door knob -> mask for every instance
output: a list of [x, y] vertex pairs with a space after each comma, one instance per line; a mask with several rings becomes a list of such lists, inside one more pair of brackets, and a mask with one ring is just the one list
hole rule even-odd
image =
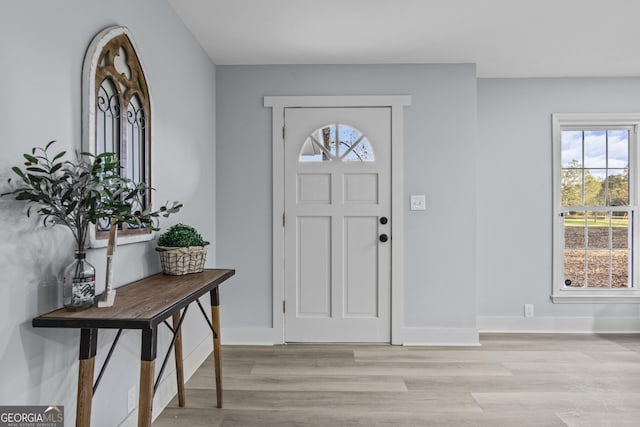
[[380, 224], [384, 225], [388, 223], [388, 221], [387, 217], [381, 217], [379, 221], [380, 221]]
[[380, 242], [384, 242], [383, 243], [388, 241], [388, 237], [387, 234], [381, 234], [379, 237]]

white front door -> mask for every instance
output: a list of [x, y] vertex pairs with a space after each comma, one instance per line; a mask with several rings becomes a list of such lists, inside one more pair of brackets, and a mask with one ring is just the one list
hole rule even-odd
[[284, 108], [284, 120], [286, 132], [284, 154], [285, 209], [284, 268], [286, 309], [285, 314], [284, 336], [286, 342], [390, 342], [391, 186], [391, 107], [368, 108]]

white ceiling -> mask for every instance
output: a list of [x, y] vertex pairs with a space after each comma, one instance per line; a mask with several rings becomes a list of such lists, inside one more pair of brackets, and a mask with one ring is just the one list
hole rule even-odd
[[376, 64], [405, 63], [476, 63], [478, 77], [640, 76], [640, 0], [169, 0], [171, 5], [216, 64]]

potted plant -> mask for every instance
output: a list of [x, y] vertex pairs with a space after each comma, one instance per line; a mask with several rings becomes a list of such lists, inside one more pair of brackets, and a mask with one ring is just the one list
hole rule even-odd
[[135, 183], [120, 175], [120, 163], [114, 153], [104, 153], [97, 155], [82, 153], [76, 156], [76, 161], [63, 160], [66, 154], [65, 150], [51, 155], [50, 150], [55, 141], [51, 141], [44, 148], [36, 147], [31, 150], [31, 154], [24, 154], [25, 161], [25, 170], [18, 166], [11, 168], [19, 178], [12, 191], [0, 195], [5, 196], [13, 196], [28, 203], [27, 216], [30, 216], [33, 208], [42, 217], [44, 226], [65, 225], [70, 229], [76, 242], [76, 260], [65, 269], [65, 277], [63, 285], [63, 301], [65, 308], [72, 310], [87, 308], [93, 304], [95, 295], [95, 268], [86, 262], [85, 247], [90, 228], [99, 221], [109, 221], [112, 229], [112, 237], [118, 224], [125, 222], [157, 230], [158, 219], [160, 215], [167, 216], [179, 210], [183, 205], [174, 202], [171, 206], [164, 205], [155, 211], [150, 208], [140, 211], [146, 192], [152, 190], [145, 183]]
[[199, 232], [194, 227], [180, 223], [170, 227], [167, 231], [158, 238], [158, 246], [156, 249], [159, 253], [164, 274], [175, 275], [181, 275], [200, 272], [203, 271], [206, 258], [206, 246], [210, 243], [203, 239]]

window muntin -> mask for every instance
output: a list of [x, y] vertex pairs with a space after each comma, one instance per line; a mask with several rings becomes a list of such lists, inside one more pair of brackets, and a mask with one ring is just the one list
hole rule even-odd
[[125, 141], [127, 145], [126, 154], [126, 176], [136, 182], [143, 182], [146, 176], [145, 169], [146, 168], [145, 161], [146, 155], [145, 151], [146, 143], [146, 123], [145, 108], [137, 94], [130, 98], [127, 108], [126, 117], [127, 121], [126, 126], [126, 136]]
[[561, 130], [562, 183], [562, 206], [627, 206], [629, 202], [629, 151], [630, 129], [600, 129], [598, 130]]
[[564, 214], [564, 280], [563, 285], [568, 288], [595, 288], [599, 289], [614, 288], [629, 288], [631, 279], [630, 262], [632, 255], [632, 233], [630, 213], [623, 211], [575, 211]]
[[96, 104], [96, 153], [111, 152], [118, 152], [120, 144], [119, 138], [120, 136], [120, 99], [119, 94], [111, 78], [105, 78], [101, 83], [97, 91]]
[[556, 219], [554, 223], [554, 282], [552, 299], [557, 302], [566, 302], [570, 300], [589, 302], [620, 301], [640, 300], [637, 284], [638, 247], [637, 214], [637, 188], [633, 179], [637, 166], [637, 127], [640, 120], [639, 115], [577, 115], [555, 114], [554, 119], [554, 141], [555, 177], [554, 194]]
[[564, 286], [570, 288], [621, 288], [630, 286], [629, 262], [631, 247], [631, 237], [629, 225], [630, 213], [627, 209], [595, 210], [583, 210], [587, 207], [620, 207], [629, 205], [629, 151], [630, 129], [609, 129], [561, 130], [562, 186], [562, 207], [574, 206], [575, 210], [563, 211], [565, 244], [564, 251]]
[[303, 145], [299, 157], [299, 161], [306, 162], [342, 161], [351, 162], [371, 162], [375, 161], [375, 156], [371, 144], [364, 134], [351, 126], [343, 124], [330, 124], [317, 129], [308, 136]]

